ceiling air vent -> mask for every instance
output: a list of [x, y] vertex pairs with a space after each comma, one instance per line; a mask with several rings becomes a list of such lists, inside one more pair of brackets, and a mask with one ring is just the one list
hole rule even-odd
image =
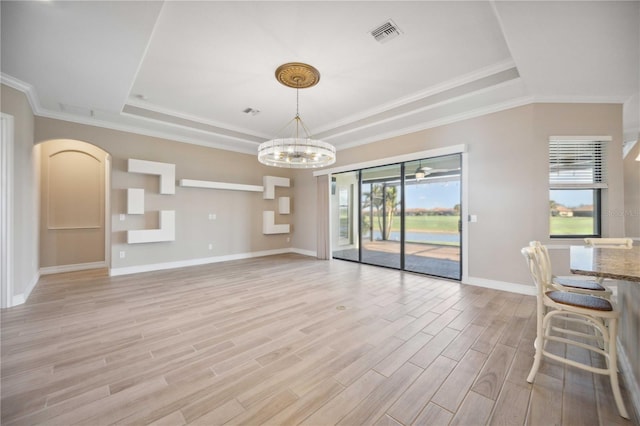
[[384, 43], [402, 34], [401, 30], [397, 26], [392, 20], [389, 20], [384, 23], [376, 28], [370, 31], [370, 33], [375, 39], [377, 42]]
[[246, 114], [250, 114], [253, 116], [254, 116], [260, 113], [260, 111], [256, 109], [248, 107], [249, 108], [245, 108], [242, 112]]

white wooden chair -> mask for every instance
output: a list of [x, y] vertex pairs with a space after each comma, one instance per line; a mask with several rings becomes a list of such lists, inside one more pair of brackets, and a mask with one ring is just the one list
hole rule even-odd
[[631, 248], [633, 245], [633, 240], [630, 238], [585, 238], [584, 241], [586, 245], [594, 247], [622, 248]]
[[553, 275], [550, 257], [547, 247], [538, 241], [530, 241], [529, 246], [534, 248], [539, 253], [540, 265], [542, 269], [543, 277], [546, 281], [551, 283], [560, 290], [573, 292], [607, 298], [611, 297], [612, 292], [602, 285], [602, 280], [576, 276], [557, 276]]
[[[523, 247], [521, 252], [525, 258], [537, 291], [537, 314], [534, 362], [526, 381], [532, 383], [544, 357], [597, 374], [608, 375], [618, 411], [622, 417], [629, 419], [620, 390], [617, 373], [617, 350], [616, 346], [619, 312], [609, 300], [595, 296], [559, 290], [547, 280], [541, 264], [540, 253], [534, 246]], [[601, 355], [605, 358], [606, 368], [594, 367], [546, 350], [546, 346], [548, 341], [553, 341], [582, 348]], [[586, 325], [594, 334], [583, 331]], [[582, 325], [579, 329], [570, 327], [575, 324]], [[562, 354], [569, 352], [563, 349]], [[602, 342], [602, 348], [598, 345]]]

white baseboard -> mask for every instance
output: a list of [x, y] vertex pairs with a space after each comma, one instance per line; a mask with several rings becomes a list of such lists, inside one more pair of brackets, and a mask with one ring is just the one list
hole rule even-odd
[[499, 281], [475, 277], [468, 277], [465, 279], [463, 279], [462, 283], [465, 284], [487, 288], [504, 291], [527, 295], [536, 296], [536, 290], [534, 286], [525, 285]]
[[618, 338], [617, 344], [618, 356], [620, 371], [624, 377], [625, 384], [633, 407], [626, 407], [628, 411], [634, 410], [635, 412], [636, 418], [640, 418], [640, 385], [635, 377], [631, 363], [625, 351], [623, 346]]
[[34, 276], [31, 281], [25, 289], [23, 293], [17, 294], [12, 297], [11, 303], [11, 307], [20, 305], [25, 303], [31, 293], [40, 279], [40, 273], [36, 272]]
[[270, 250], [263, 251], [237, 254], [187, 260], [134, 266], [117, 268], [111, 268], [109, 272], [109, 276], [116, 276], [170, 269], [208, 264], [236, 260], [267, 256], [287, 253], [291, 253], [293, 250], [289, 248]]
[[291, 248], [290, 251], [290, 252], [295, 253], [302, 255], [313, 257], [317, 257], [317, 253], [316, 251], [312, 251], [295, 248]]
[[107, 264], [103, 261], [100, 262], [96, 262], [77, 264], [72, 264], [47, 267], [40, 268], [40, 275], [47, 275], [61, 273], [79, 271], [93, 269], [107, 268]]
[[22, 293], [13, 296], [12, 303], [11, 307], [20, 305], [25, 303], [26, 302], [26, 298], [24, 293]]

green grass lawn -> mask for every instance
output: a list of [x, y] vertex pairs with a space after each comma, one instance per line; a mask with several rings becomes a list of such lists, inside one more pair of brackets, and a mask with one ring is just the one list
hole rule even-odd
[[[438, 232], [453, 233], [458, 232], [458, 226], [459, 216], [407, 216], [405, 220], [405, 226], [408, 231]], [[593, 218], [587, 217], [550, 217], [550, 235], [593, 235]], [[395, 215], [392, 225], [392, 231], [400, 231], [400, 217]], [[374, 226], [377, 230], [377, 220], [374, 220]]]
[[[405, 228], [409, 231], [439, 232], [452, 233], [458, 233], [458, 222], [460, 218], [459, 216], [407, 216], [405, 219]], [[400, 231], [400, 216], [395, 216], [393, 222], [392, 227], [392, 231]]]
[[593, 235], [593, 218], [589, 217], [550, 217], [550, 235]]

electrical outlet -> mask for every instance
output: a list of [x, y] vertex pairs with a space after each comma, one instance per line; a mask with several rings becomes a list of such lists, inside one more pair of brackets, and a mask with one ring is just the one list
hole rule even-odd
[[208, 250], [212, 250], [213, 249], [213, 245], [214, 244], [210, 243], [208, 245]]
[[208, 216], [209, 220], [215, 220], [217, 216], [216, 215], [215, 213], [210, 213]]
[[119, 220], [121, 221], [125, 221], [125, 214], [120, 214], [119, 216]]
[[126, 256], [126, 255], [125, 251], [120, 251], [119, 254], [120, 259], [124, 259]]

